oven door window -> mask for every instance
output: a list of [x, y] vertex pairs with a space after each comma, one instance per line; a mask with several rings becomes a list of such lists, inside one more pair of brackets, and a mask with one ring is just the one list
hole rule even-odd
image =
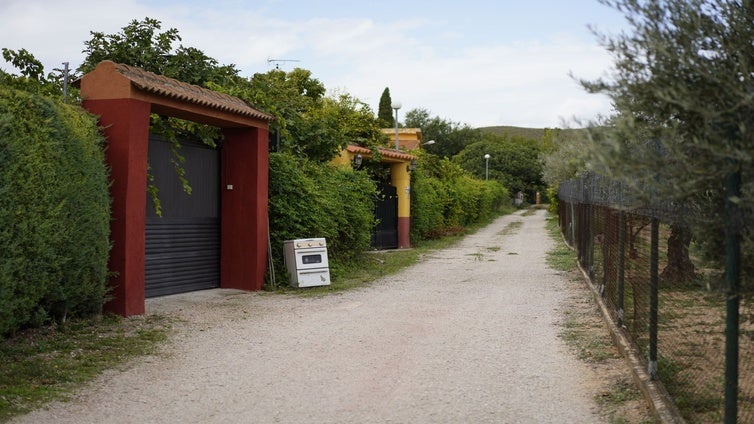
[[301, 258], [302, 263], [306, 265], [309, 264], [319, 264], [323, 262], [322, 259], [322, 254], [310, 254], [306, 255], [302, 255]]

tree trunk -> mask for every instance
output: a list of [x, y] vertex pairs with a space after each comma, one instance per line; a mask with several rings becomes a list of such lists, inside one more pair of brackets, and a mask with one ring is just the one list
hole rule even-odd
[[691, 232], [688, 227], [679, 225], [671, 225], [671, 233], [668, 239], [667, 265], [663, 270], [660, 276], [662, 280], [677, 283], [686, 283], [695, 279], [695, 267], [689, 256], [689, 247], [691, 240]]

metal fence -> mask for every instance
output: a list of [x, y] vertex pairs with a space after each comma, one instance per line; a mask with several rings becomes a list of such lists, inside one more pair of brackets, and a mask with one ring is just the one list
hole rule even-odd
[[[639, 206], [620, 184], [594, 175], [562, 183], [559, 192], [559, 219], [561, 230], [567, 242], [577, 250], [580, 265], [602, 297], [612, 319], [631, 342], [637, 356], [642, 357], [648, 374], [664, 386], [686, 422], [702, 423], [737, 422], [754, 423], [754, 306], [751, 296], [743, 296], [739, 305], [740, 319], [725, 311], [728, 297], [721, 276], [724, 270], [707, 268], [695, 255], [694, 242], [690, 244], [689, 257], [694, 265], [693, 278], [680, 281], [668, 265], [676, 263], [674, 256], [677, 250], [669, 249], [668, 240], [675, 235], [673, 227], [683, 215], [692, 212], [671, 203], [652, 202], [650, 206]], [[736, 319], [734, 330], [738, 333], [738, 356], [726, 355], [726, 331], [731, 329], [731, 317]], [[731, 365], [737, 370], [735, 391], [728, 390]], [[733, 402], [735, 418], [730, 419], [730, 402]]]

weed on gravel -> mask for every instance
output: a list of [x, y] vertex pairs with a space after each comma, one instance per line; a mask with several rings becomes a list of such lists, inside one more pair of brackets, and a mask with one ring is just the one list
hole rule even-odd
[[523, 222], [521, 221], [513, 221], [509, 223], [497, 234], [502, 236], [514, 234], [523, 226]]
[[[489, 224], [500, 216], [511, 214], [515, 209], [506, 208], [501, 210], [497, 215], [468, 227], [461, 227], [451, 234], [447, 234], [437, 239], [420, 241], [408, 249], [382, 250], [369, 252], [360, 260], [338, 265], [330, 260], [331, 283], [329, 286], [311, 287], [302, 289], [289, 287], [285, 282], [278, 284], [274, 288], [266, 286], [265, 289], [279, 293], [294, 294], [302, 296], [315, 296], [367, 286], [377, 279], [396, 273], [418, 262], [425, 256], [435, 250], [445, 249], [454, 245], [466, 236]], [[483, 254], [474, 255], [475, 260], [482, 260]], [[495, 251], [500, 247], [492, 247], [489, 251]], [[518, 222], [519, 227], [523, 224]]]
[[658, 422], [653, 416], [647, 403], [633, 382], [628, 365], [613, 343], [608, 330], [591, 293], [578, 270], [575, 253], [564, 242], [560, 234], [556, 216], [549, 215], [547, 220], [548, 232], [556, 244], [547, 255], [547, 262], [553, 269], [563, 272], [569, 293], [567, 304], [564, 308], [564, 315], [560, 336], [579, 359], [591, 365], [599, 377], [598, 385], [599, 391], [595, 399], [600, 408], [600, 413], [612, 424], [646, 424]]
[[51, 400], [67, 400], [76, 388], [93, 379], [104, 370], [116, 367], [137, 356], [154, 352], [158, 345], [168, 337], [172, 322], [166, 317], [152, 315], [127, 319], [108, 314], [100, 319], [72, 320], [65, 323], [21, 332], [13, 337], [0, 341], [0, 356], [3, 360], [3, 365], [0, 369], [0, 422], [6, 421], [12, 417], [32, 410]]

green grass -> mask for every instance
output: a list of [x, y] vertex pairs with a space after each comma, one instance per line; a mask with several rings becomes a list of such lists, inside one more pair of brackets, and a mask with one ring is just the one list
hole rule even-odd
[[513, 234], [519, 230], [523, 225], [523, 221], [515, 221], [508, 223], [502, 230], [498, 232], [498, 235], [509, 235]]
[[[367, 286], [379, 278], [394, 274], [420, 261], [423, 256], [434, 250], [440, 249], [451, 246], [457, 242], [465, 235], [474, 230], [467, 229], [461, 233], [438, 240], [424, 241], [409, 249], [402, 249], [367, 252], [361, 260], [347, 263], [330, 263], [331, 282], [329, 286], [303, 288], [293, 288], [288, 286], [285, 281], [278, 281], [278, 287], [272, 290], [266, 286], [266, 289], [275, 293], [292, 294], [303, 296], [313, 296], [324, 295]], [[278, 280], [287, 276], [278, 276]]]
[[598, 399], [598, 403], [602, 405], [607, 405], [626, 402], [626, 401], [640, 399], [642, 395], [632, 382], [624, 380], [617, 381], [612, 387], [610, 391], [601, 394]]
[[[608, 331], [590, 293], [587, 291], [573, 296], [569, 301], [569, 306], [564, 312], [564, 318], [559, 336], [579, 360], [596, 365], [613, 363], [620, 360], [621, 356], [615, 347]], [[600, 408], [600, 412], [613, 424], [636, 423], [638, 418], [642, 424], [656, 423], [655, 419], [647, 414], [632, 415], [626, 407], [637, 402], [643, 402], [641, 393], [631, 380], [623, 377], [612, 382], [609, 389], [594, 397]], [[567, 273], [568, 284], [573, 284], [582, 278], [577, 266], [576, 253], [565, 244], [561, 235], [556, 215], [547, 214], [547, 230], [555, 245], [547, 254], [547, 262], [552, 268]]]
[[548, 214], [546, 226], [549, 234], [555, 242], [555, 247], [548, 252], [546, 260], [549, 266], [556, 270], [560, 271], [569, 272], [577, 270], [577, 264], [576, 253], [563, 242], [558, 223], [557, 216], [550, 215]]
[[466, 256], [470, 256], [474, 258], [475, 261], [482, 261], [483, 257], [483, 254], [479, 252], [474, 253], [466, 254]]
[[137, 356], [151, 353], [169, 336], [171, 323], [167, 318], [156, 315], [126, 319], [116, 316], [109, 315], [99, 319], [69, 321], [64, 324], [23, 331], [16, 336], [0, 342], [0, 356], [3, 360], [3, 365], [0, 369], [0, 421], [5, 421], [12, 417], [32, 410], [52, 400], [65, 400], [78, 387], [94, 378], [106, 369], [114, 368]]
[[[605, 411], [611, 424], [635, 424], [616, 412], [617, 407], [631, 401], [641, 400], [642, 394], [631, 381], [623, 380], [617, 380], [608, 391], [601, 393], [595, 397], [596, 402], [600, 405], [601, 409]], [[643, 424], [649, 424], [659, 422], [652, 417], [644, 419], [639, 423]]]
[[[512, 213], [517, 209], [510, 207], [500, 210], [497, 215], [490, 218], [464, 228], [459, 227], [460, 230], [436, 240], [423, 240], [416, 242], [412, 241], [413, 245], [411, 249], [404, 249], [373, 251], [366, 254], [364, 258], [358, 261], [347, 263], [340, 263], [330, 260], [331, 285], [327, 286], [304, 288], [290, 288], [285, 281], [279, 281], [286, 276], [278, 276], [278, 283], [275, 290], [265, 286], [265, 289], [276, 293], [296, 294], [303, 296], [317, 296], [367, 286], [377, 279], [394, 274], [420, 261], [422, 257], [432, 251], [446, 248], [454, 245], [464, 237], [488, 225], [498, 217]], [[473, 254], [478, 260], [482, 260], [482, 254]]]

